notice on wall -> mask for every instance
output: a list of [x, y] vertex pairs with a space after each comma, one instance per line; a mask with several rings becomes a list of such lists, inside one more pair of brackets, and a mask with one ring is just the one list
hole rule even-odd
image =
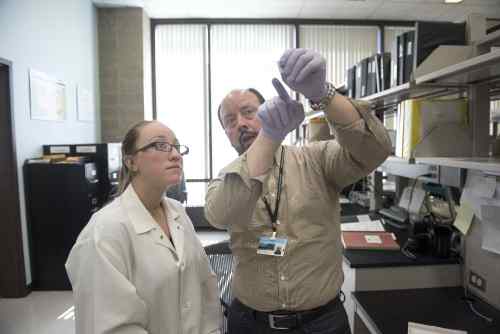
[[485, 250], [496, 253], [496, 254], [500, 254], [500, 225], [499, 221], [500, 211], [500, 206], [496, 205], [481, 205], [483, 219], [482, 236], [482, 248]]
[[95, 118], [94, 116], [95, 114], [94, 106], [93, 97], [91, 93], [88, 89], [83, 88], [83, 87], [78, 85], [76, 94], [77, 98], [77, 110], [78, 120], [86, 122], [93, 122]]
[[66, 85], [62, 82], [51, 77], [41, 72], [30, 69], [29, 74], [30, 106], [30, 111], [31, 119], [54, 121], [62, 121], [66, 120]]

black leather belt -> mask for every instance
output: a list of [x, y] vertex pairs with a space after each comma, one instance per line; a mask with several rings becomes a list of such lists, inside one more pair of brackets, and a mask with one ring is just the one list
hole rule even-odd
[[277, 311], [269, 312], [253, 311], [255, 316], [256, 320], [267, 324], [271, 329], [280, 330], [292, 330], [298, 328], [307, 323], [316, 319], [338, 307], [338, 303], [341, 303], [339, 296], [338, 296], [326, 304], [312, 310], [298, 311]]

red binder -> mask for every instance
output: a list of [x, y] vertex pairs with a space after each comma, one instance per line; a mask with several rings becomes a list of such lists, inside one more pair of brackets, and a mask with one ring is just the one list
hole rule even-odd
[[345, 249], [370, 250], [399, 250], [400, 248], [399, 244], [394, 240], [396, 239], [394, 234], [389, 232], [371, 232], [349, 231], [344, 231], [341, 235], [342, 242]]

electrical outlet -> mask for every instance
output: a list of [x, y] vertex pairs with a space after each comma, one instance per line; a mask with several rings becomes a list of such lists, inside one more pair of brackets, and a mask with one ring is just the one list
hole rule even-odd
[[486, 291], [486, 281], [483, 277], [472, 271], [470, 271], [469, 274], [469, 284], [475, 288], [480, 290], [484, 292]]

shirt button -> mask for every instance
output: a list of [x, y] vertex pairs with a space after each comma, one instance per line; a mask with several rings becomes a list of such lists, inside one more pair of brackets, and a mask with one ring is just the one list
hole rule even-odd
[[286, 305], [287, 306], [284, 302], [281, 306], [282, 306], [282, 309], [286, 309]]
[[285, 279], [287, 278], [283, 275], [279, 278], [283, 281], [287, 280]]

